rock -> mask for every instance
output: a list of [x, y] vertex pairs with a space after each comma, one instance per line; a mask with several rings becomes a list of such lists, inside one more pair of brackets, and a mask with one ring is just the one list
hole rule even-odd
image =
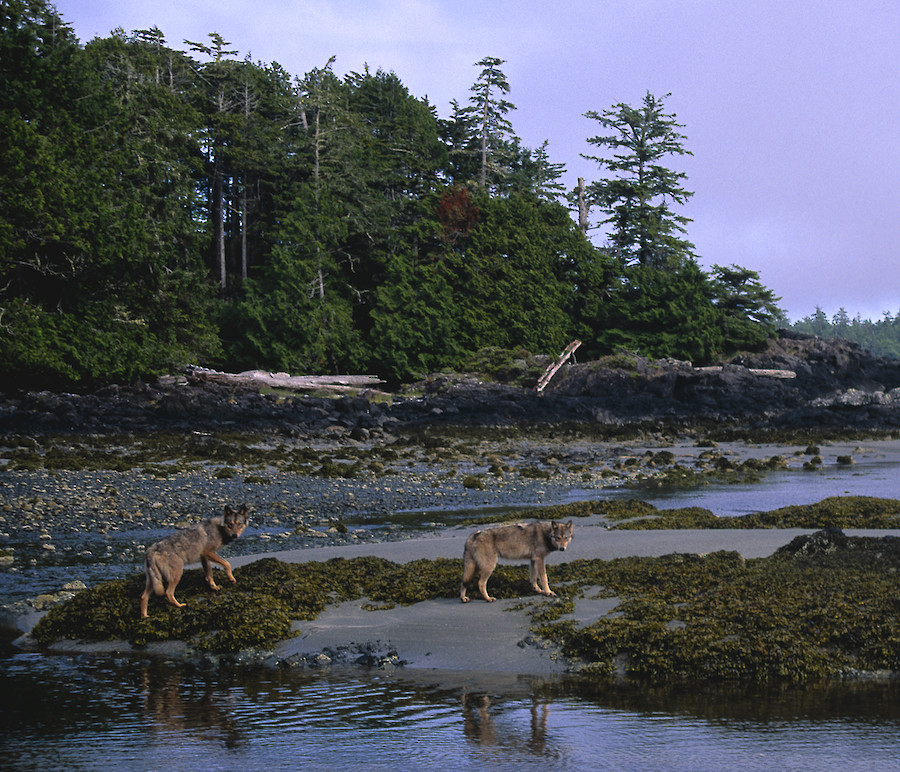
[[796, 537], [788, 544], [778, 549], [776, 554], [790, 555], [794, 556], [803, 555], [803, 556], [829, 554], [847, 548], [850, 542], [841, 529], [837, 528], [830, 528], [821, 530], [809, 535], [803, 535]]
[[900, 562], [900, 537], [889, 535], [874, 537], [849, 537], [839, 528], [826, 528], [813, 533], [795, 537], [791, 542], [777, 550], [775, 554], [787, 557], [818, 557], [845, 554], [870, 565], [873, 560], [884, 560], [894, 564]]
[[17, 643], [30, 633], [36, 623], [47, 612], [37, 609], [29, 603], [24, 601], [17, 602], [0, 606], [0, 642], [10, 642]]
[[[782, 330], [762, 352], [743, 354], [717, 367], [695, 367], [689, 362], [648, 359], [632, 355], [563, 366], [543, 392], [504, 383], [486, 383], [468, 376], [433, 376], [418, 386], [425, 392], [423, 398], [395, 396], [390, 404], [376, 403], [371, 392], [333, 398], [300, 395], [276, 399], [247, 384], [226, 384], [198, 377], [164, 378], [157, 382], [107, 386], [89, 394], [39, 392], [0, 395], [0, 433], [203, 431], [284, 431], [299, 436], [324, 436], [366, 443], [374, 434], [381, 442], [428, 425], [510, 426], [522, 423], [564, 423], [615, 426], [645, 424], [711, 422], [753, 428], [889, 431], [900, 429], [900, 360], [872, 356], [856, 344]], [[795, 373], [793, 378], [769, 377], [766, 373]]]

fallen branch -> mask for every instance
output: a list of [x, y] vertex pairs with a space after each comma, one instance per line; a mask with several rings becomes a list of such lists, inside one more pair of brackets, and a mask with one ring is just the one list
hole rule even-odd
[[[771, 369], [746, 368], [749, 373], [756, 376], [765, 377], [771, 377], [785, 379], [792, 379], [797, 377], [796, 372], [789, 370]], [[715, 373], [723, 371], [723, 366], [708, 366], [704, 367], [697, 367], [693, 368], [695, 372], [708, 373]]]

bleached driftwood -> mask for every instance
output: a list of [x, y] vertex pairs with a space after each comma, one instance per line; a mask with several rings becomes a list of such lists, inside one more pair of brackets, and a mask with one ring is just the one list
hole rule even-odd
[[[746, 368], [749, 373], [756, 376], [765, 377], [769, 377], [785, 379], [792, 379], [797, 377], [796, 372], [790, 370], [772, 369]], [[695, 372], [705, 372], [714, 373], [723, 371], [723, 366], [709, 366], [705, 367], [697, 367], [693, 368]]]
[[543, 390], [555, 374], [582, 343], [578, 340], [573, 340], [566, 348], [553, 364], [550, 365], [539, 380], [535, 389], [539, 392]]
[[199, 367], [191, 367], [188, 374], [200, 380], [249, 385], [258, 387], [263, 386], [298, 390], [321, 389], [336, 391], [347, 391], [384, 383], [383, 379], [370, 375], [340, 375], [318, 376], [309, 375], [295, 376], [283, 372], [275, 373], [259, 370], [246, 371], [239, 373], [227, 373]]

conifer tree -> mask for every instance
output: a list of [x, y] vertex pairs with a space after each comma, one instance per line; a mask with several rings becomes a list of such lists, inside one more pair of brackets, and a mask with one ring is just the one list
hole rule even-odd
[[499, 184], [507, 172], [510, 159], [508, 140], [515, 136], [507, 114], [516, 107], [503, 97], [510, 92], [510, 86], [500, 67], [506, 61], [495, 57], [486, 57], [475, 64], [483, 68], [476, 82], [471, 88], [472, 95], [469, 106], [462, 109], [461, 114], [469, 118], [475, 128], [480, 158], [478, 185], [484, 189]]
[[681, 261], [692, 254], [694, 245], [680, 237], [690, 219], [672, 212], [671, 204], [683, 204], [694, 194], [681, 187], [686, 175], [661, 165], [666, 156], [692, 154], [682, 145], [686, 137], [677, 131], [682, 128], [675, 116], [664, 112], [665, 97], [658, 98], [647, 92], [639, 109], [620, 103], [601, 113], [590, 111], [584, 115], [595, 120], [609, 133], [587, 139], [590, 144], [611, 150], [613, 155], [583, 156], [615, 175], [588, 185], [588, 199], [606, 214], [603, 224], [611, 226], [609, 248], [623, 267], [636, 263], [646, 267], [677, 269]]

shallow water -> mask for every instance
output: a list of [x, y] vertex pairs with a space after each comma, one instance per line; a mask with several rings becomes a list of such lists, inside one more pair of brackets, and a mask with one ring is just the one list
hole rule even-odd
[[798, 470], [768, 473], [760, 482], [749, 484], [718, 484], [692, 490], [673, 490], [638, 493], [638, 497], [660, 508], [703, 507], [720, 516], [735, 516], [768, 511], [791, 505], [813, 504], [831, 496], [869, 496], [881, 498], [900, 498], [898, 483], [898, 464], [893, 461], [873, 461], [853, 466], [834, 466], [814, 471]]
[[599, 693], [574, 680], [492, 679], [488, 676], [390, 672], [205, 671], [160, 663], [20, 654], [0, 661], [0, 752], [4, 770], [108, 769], [131, 770], [355, 768], [404, 770], [471, 768], [487, 764], [499, 769], [722, 770], [851, 770], [900, 768], [900, 685], [875, 683], [780, 689], [617, 690]]

